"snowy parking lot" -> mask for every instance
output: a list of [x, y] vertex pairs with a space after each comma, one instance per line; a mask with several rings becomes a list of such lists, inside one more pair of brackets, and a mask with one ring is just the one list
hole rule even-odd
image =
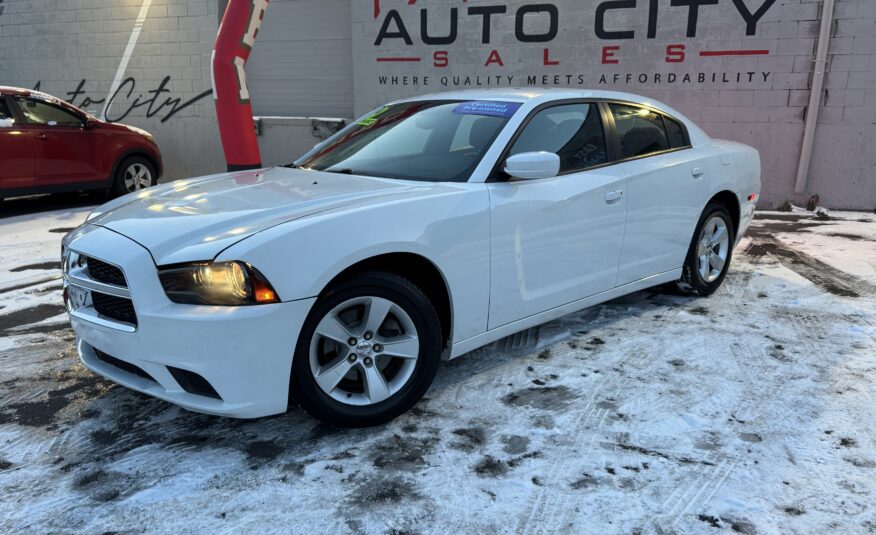
[[0, 223], [0, 534], [257, 534], [640, 533], [847, 534], [876, 532], [876, 215], [859, 213], [763, 212], [738, 249], [725, 285], [711, 298], [694, 299], [649, 289], [517, 334], [443, 365], [425, 400], [390, 425], [347, 431], [321, 425], [295, 407], [285, 415], [248, 422], [194, 414], [100, 379], [80, 366], [61, 302], [59, 256], [62, 234], [84, 221], [87, 206], [41, 212], [35, 203], [20, 205]]

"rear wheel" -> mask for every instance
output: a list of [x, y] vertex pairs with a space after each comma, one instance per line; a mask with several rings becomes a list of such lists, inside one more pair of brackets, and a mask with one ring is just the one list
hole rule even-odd
[[150, 161], [143, 157], [139, 156], [135, 156], [124, 160], [117, 170], [111, 190], [112, 196], [116, 197], [142, 190], [157, 184], [158, 177], [154, 166]]
[[422, 397], [430, 385], [439, 365], [441, 348], [440, 325], [437, 314], [425, 295], [413, 283], [402, 277], [384, 272], [372, 272], [359, 275], [339, 284], [318, 301], [301, 331], [294, 356], [291, 383], [293, 396], [310, 415], [331, 424], [348, 427], [362, 427], [388, 422], [409, 409]]
[[725, 277], [731, 260], [735, 234], [731, 217], [726, 207], [719, 203], [711, 203], [705, 209], [700, 219], [684, 265], [682, 277], [675, 285], [684, 294], [708, 296], [719, 288]]

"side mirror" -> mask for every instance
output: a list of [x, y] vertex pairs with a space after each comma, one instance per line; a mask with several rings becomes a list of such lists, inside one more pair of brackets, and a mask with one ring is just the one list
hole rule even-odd
[[560, 159], [556, 153], [543, 152], [530, 152], [513, 155], [506, 160], [504, 171], [513, 178], [524, 180], [551, 178], [559, 175], [560, 165]]
[[83, 127], [87, 130], [94, 129], [98, 127], [98, 123], [91, 119], [87, 119]]

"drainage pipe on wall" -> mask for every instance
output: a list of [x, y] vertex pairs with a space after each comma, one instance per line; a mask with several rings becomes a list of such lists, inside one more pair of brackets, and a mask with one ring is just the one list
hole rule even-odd
[[806, 117], [802, 144], [795, 185], [795, 194], [802, 194], [806, 189], [814, 142], [814, 138], [823, 91], [823, 85], [827, 60], [827, 55], [834, 10], [834, 0], [824, 0], [821, 16], [820, 28], [818, 40], [810, 94]]

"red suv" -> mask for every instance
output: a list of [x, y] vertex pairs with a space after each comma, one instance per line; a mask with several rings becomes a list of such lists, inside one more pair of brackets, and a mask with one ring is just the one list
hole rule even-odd
[[102, 121], [63, 101], [42, 92], [0, 86], [0, 198], [41, 193], [107, 189], [115, 196], [121, 195], [155, 185], [163, 170], [160, 152], [151, 134], [139, 128]]

